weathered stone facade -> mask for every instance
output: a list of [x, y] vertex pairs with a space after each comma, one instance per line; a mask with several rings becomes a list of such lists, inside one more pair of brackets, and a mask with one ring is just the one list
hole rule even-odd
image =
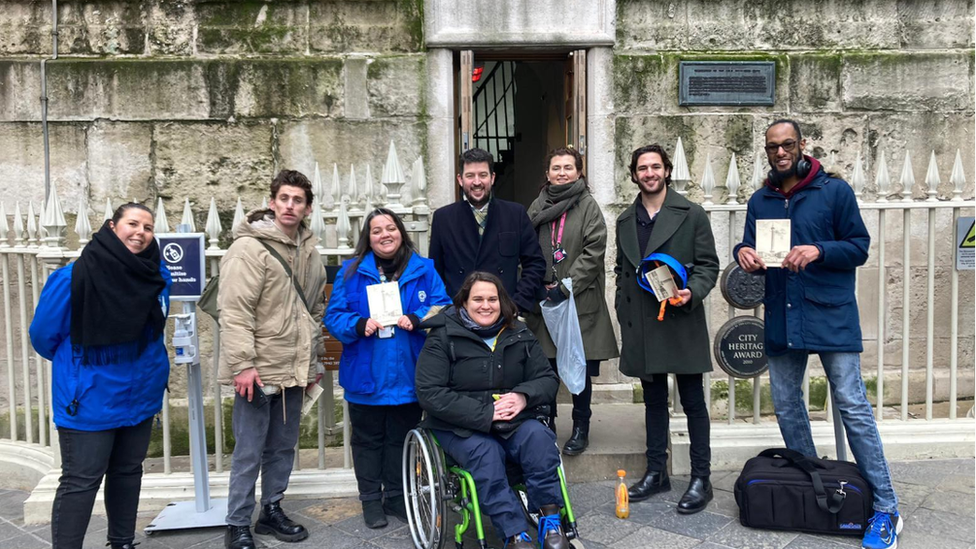
[[[587, 49], [590, 182], [610, 224], [636, 192], [625, 171], [631, 149], [656, 140], [672, 151], [681, 136], [692, 176], [689, 196], [701, 200], [700, 180], [710, 156], [718, 185], [713, 201], [725, 202], [724, 180], [732, 152], [739, 158], [740, 203], [752, 192], [749, 183], [766, 124], [783, 115], [801, 120], [810, 154], [826, 160], [833, 153], [835, 170], [849, 178], [859, 153], [869, 176], [863, 198], [872, 203], [877, 195], [873, 176], [881, 153], [886, 155], [894, 195], [906, 150], [913, 154], [916, 199], [922, 199], [929, 152], [934, 150], [941, 163], [941, 199], [952, 195], [948, 174], [958, 147], [968, 179], [963, 196], [974, 197], [974, 9], [972, 0], [897, 0], [729, 1], [543, 0], [266, 0], [92, 0], [59, 2], [60, 58], [48, 64], [52, 159], [51, 172], [68, 214], [76, 213], [81, 197], [87, 195], [91, 219], [98, 219], [106, 197], [116, 204], [132, 198], [152, 204], [160, 196], [172, 213], [189, 197], [200, 227], [211, 196], [227, 221], [239, 195], [247, 207], [257, 206], [275, 170], [288, 166], [310, 173], [317, 160], [328, 183], [332, 162], [339, 163], [344, 181], [352, 164], [361, 178], [367, 163], [377, 178], [391, 138], [406, 169], [418, 156], [425, 159], [432, 207], [452, 200], [456, 104], [452, 56], [459, 50]], [[38, 0], [5, 0], [0, 11], [0, 200], [11, 214], [14, 204], [39, 203], [43, 194], [39, 60], [51, 54], [51, 3]], [[776, 93], [773, 107], [683, 107], [678, 105], [678, 65], [682, 60], [762, 60], [776, 63]], [[912, 368], [924, 366], [924, 281], [927, 250], [924, 213], [913, 216], [912, 265]], [[868, 362], [877, 336], [877, 242], [872, 243], [872, 258], [859, 276]], [[960, 276], [960, 364], [972, 369], [974, 340], [973, 273]], [[886, 293], [901, 296], [901, 217], [899, 212], [887, 215]], [[888, 298], [885, 363], [900, 365], [901, 299]], [[936, 307], [947, 310], [949, 249], [938, 249]], [[937, 364], [948, 363], [948, 314], [937, 315]], [[721, 255], [738, 236], [717, 218], [714, 230]], [[727, 315], [717, 290], [713, 299], [713, 330]], [[940, 244], [946, 242], [951, 220], [942, 212], [937, 218]], [[864, 219], [877, 235], [877, 212], [868, 211]]]
[[[360, 174], [368, 162], [374, 174], [380, 173], [390, 139], [395, 139], [405, 162], [412, 162], [425, 148], [424, 116], [426, 72], [421, 30], [422, 6], [417, 0], [233, 2], [148, 0], [136, 1], [59, 2], [59, 60], [48, 63], [53, 181], [57, 184], [67, 212], [76, 213], [81, 195], [88, 194], [91, 217], [99, 214], [107, 196], [115, 203], [133, 198], [152, 204], [159, 196], [175, 212], [187, 196], [201, 219], [211, 195], [222, 211], [231, 212], [239, 193], [248, 207], [257, 207], [275, 171], [286, 165], [310, 173], [314, 161], [357, 167]], [[7, 204], [41, 201], [43, 190], [40, 120], [40, 58], [50, 56], [51, 2], [12, 0], [0, 12], [0, 146], [1, 200]]]

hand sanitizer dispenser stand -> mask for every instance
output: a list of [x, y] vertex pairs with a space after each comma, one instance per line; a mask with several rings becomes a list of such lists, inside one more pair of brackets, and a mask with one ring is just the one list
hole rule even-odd
[[[182, 301], [182, 313], [169, 315], [176, 322], [172, 342], [175, 353], [174, 363], [186, 365], [191, 464], [193, 475], [195, 500], [170, 503], [144, 530], [148, 534], [163, 530], [173, 530], [220, 526], [224, 525], [227, 509], [227, 499], [211, 499], [209, 482], [202, 384], [202, 378], [196, 312], [196, 305], [206, 280], [204, 248], [204, 235], [200, 233], [181, 232], [157, 235], [162, 255], [173, 277], [171, 300]], [[180, 229], [187, 228], [181, 224]]]

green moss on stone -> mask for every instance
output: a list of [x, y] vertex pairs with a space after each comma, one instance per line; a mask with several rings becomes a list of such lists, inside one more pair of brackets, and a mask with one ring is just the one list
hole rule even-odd
[[418, 51], [423, 48], [424, 38], [423, 0], [398, 0], [397, 7], [397, 11], [401, 18], [401, 24], [407, 34], [410, 38], [410, 44], [405, 48], [409, 51]]

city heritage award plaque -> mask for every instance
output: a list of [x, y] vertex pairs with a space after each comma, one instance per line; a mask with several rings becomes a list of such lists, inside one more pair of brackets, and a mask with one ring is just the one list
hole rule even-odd
[[762, 320], [751, 316], [739, 316], [731, 319], [720, 328], [714, 340], [714, 352], [715, 358], [721, 368], [730, 375], [737, 378], [752, 378], [763, 374], [768, 368], [767, 359], [764, 348], [764, 324]]

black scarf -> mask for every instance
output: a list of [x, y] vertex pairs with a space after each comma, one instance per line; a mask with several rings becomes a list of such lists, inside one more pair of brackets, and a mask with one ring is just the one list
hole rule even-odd
[[135, 361], [148, 345], [159, 338], [165, 327], [165, 318], [157, 297], [166, 286], [160, 271], [160, 255], [157, 242], [153, 238], [147, 248], [138, 254], [132, 254], [106, 222], [83, 250], [73, 267], [71, 283], [71, 314], [70, 335], [76, 354], [80, 348], [82, 365], [100, 365]]

